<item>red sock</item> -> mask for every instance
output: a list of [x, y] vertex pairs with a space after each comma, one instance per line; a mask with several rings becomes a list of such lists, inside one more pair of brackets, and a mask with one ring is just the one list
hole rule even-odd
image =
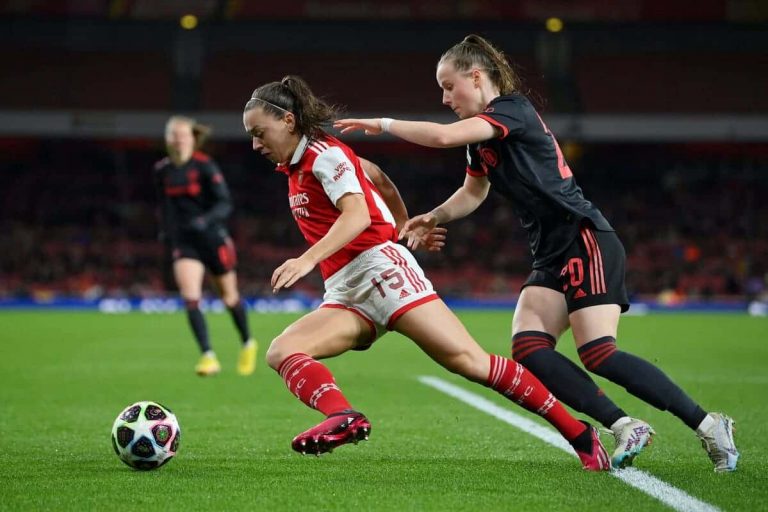
[[521, 365], [514, 361], [491, 353], [490, 370], [487, 386], [505, 396], [528, 410], [541, 416], [549, 422], [568, 440], [574, 439], [586, 429], [585, 425], [573, 417], [538, 379]]
[[279, 365], [278, 372], [285, 382], [289, 390], [306, 405], [321, 412], [326, 416], [347, 409], [351, 409], [350, 404], [335, 383], [335, 379], [327, 367], [305, 354], [297, 353], [288, 357]]

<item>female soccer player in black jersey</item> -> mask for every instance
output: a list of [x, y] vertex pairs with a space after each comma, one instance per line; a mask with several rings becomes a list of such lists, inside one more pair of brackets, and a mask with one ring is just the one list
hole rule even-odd
[[255, 341], [250, 337], [246, 311], [237, 288], [235, 248], [224, 224], [232, 209], [230, 194], [220, 170], [211, 158], [198, 150], [209, 132], [208, 128], [187, 117], [173, 115], [166, 124], [165, 137], [168, 156], [155, 164], [155, 184], [161, 202], [162, 236], [172, 255], [174, 276], [185, 305], [189, 322], [202, 354], [194, 370], [202, 377], [220, 372], [220, 364], [211, 347], [206, 322], [199, 308], [205, 267], [210, 270], [215, 286], [232, 317], [243, 343], [239, 355], [237, 369], [240, 374], [248, 375], [254, 372], [257, 347]]
[[[593, 427], [572, 417], [544, 386], [518, 363], [483, 350], [434, 291], [412, 254], [397, 242], [399, 228], [407, 219], [407, 210], [396, 188], [377, 165], [359, 158], [352, 149], [324, 131], [323, 126], [335, 117], [335, 109], [317, 97], [303, 79], [290, 75], [277, 82], [270, 82], [255, 89], [243, 110], [243, 126], [251, 136], [253, 149], [274, 163], [287, 176], [290, 211], [310, 247], [295, 258], [288, 259], [273, 272], [271, 283], [273, 291], [288, 288], [318, 266], [324, 280], [325, 292], [321, 306], [289, 325], [270, 345], [265, 361], [280, 374], [289, 390], [307, 406], [327, 416], [321, 423], [297, 435], [292, 442], [293, 449], [304, 454], [322, 454], [344, 444], [368, 438], [372, 426], [365, 415], [353, 409], [329, 369], [319, 360], [337, 356], [350, 350], [364, 350], [391, 329], [413, 340], [431, 358], [450, 371], [488, 387], [548, 421], [569, 441], [587, 471], [610, 470], [610, 460]], [[426, 232], [421, 245], [428, 248], [443, 240], [441, 230]]]
[[731, 418], [718, 413], [707, 413], [653, 364], [616, 348], [619, 315], [629, 307], [625, 286], [625, 251], [618, 237], [599, 209], [584, 197], [552, 133], [520, 89], [519, 81], [502, 52], [480, 36], [470, 35], [443, 54], [438, 63], [436, 79], [443, 92], [442, 100], [461, 120], [450, 124], [395, 120], [388, 118], [339, 120], [334, 125], [344, 133], [359, 129], [372, 136], [386, 131], [407, 141], [429, 147], [447, 148], [467, 145], [467, 166], [464, 184], [440, 206], [407, 222], [401, 232], [412, 248], [419, 244], [419, 233], [471, 213], [483, 202], [492, 186], [509, 201], [527, 231], [534, 260], [532, 272], [523, 287], [513, 320], [512, 350], [514, 359], [533, 371], [552, 392], [566, 404], [593, 417], [612, 430], [617, 444], [611, 461], [616, 468], [630, 465], [637, 454], [650, 442], [654, 431], [646, 422], [631, 418], [603, 393], [585, 371], [555, 350], [556, 340], [569, 326], [572, 330], [580, 358], [587, 369], [625, 387], [631, 393], [661, 410], [669, 410], [699, 435], [717, 471], [734, 471], [739, 456], [733, 441]]

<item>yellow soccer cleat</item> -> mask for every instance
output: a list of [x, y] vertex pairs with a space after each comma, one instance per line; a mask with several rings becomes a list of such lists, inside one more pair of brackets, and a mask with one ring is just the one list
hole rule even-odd
[[195, 372], [200, 376], [210, 376], [218, 374], [221, 370], [220, 364], [215, 354], [203, 354], [195, 367]]
[[250, 338], [242, 347], [239, 353], [237, 365], [237, 370], [238, 374], [245, 376], [253, 374], [255, 370], [258, 346], [256, 341]]

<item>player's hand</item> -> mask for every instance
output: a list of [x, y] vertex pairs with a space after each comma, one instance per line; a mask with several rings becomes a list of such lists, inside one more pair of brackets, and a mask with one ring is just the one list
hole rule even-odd
[[339, 129], [342, 134], [349, 133], [358, 130], [364, 131], [365, 135], [378, 135], [382, 133], [381, 118], [373, 118], [371, 119], [341, 119], [334, 122], [333, 127]]
[[437, 228], [437, 219], [430, 213], [415, 216], [407, 221], [406, 221], [399, 234], [399, 239], [407, 238], [407, 246], [414, 251], [423, 245], [430, 249], [431, 245], [429, 239], [433, 240], [435, 248], [429, 250], [439, 250], [444, 245], [445, 235], [445, 231], [432, 232]]
[[442, 227], [435, 227], [427, 233], [425, 237], [422, 239], [421, 244], [425, 249], [432, 252], [441, 251], [445, 245], [445, 241], [447, 237], [447, 229]]
[[301, 278], [307, 274], [314, 268], [315, 264], [301, 257], [287, 260], [274, 271], [271, 280], [271, 285], [273, 289], [273, 293], [277, 293], [282, 288], [289, 288]]

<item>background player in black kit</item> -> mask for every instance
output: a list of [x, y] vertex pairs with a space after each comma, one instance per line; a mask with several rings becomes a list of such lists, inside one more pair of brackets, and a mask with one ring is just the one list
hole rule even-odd
[[250, 336], [246, 311], [237, 287], [235, 247], [225, 227], [225, 222], [232, 210], [230, 195], [222, 174], [215, 162], [208, 156], [198, 150], [209, 132], [207, 127], [197, 124], [193, 119], [181, 116], [172, 116], [166, 124], [165, 135], [168, 156], [155, 164], [155, 184], [161, 201], [162, 237], [172, 256], [174, 277], [185, 305], [188, 320], [202, 354], [195, 368], [196, 373], [202, 376], [213, 375], [221, 370], [220, 364], [210, 344], [207, 326], [199, 305], [206, 266], [211, 271], [213, 283], [230, 313], [243, 343], [238, 359], [237, 371], [243, 376], [254, 372], [257, 348], [256, 342]]
[[706, 412], [657, 367], [615, 347], [619, 317], [629, 306], [624, 280], [625, 251], [611, 225], [591, 202], [585, 199], [568, 166], [552, 133], [520, 90], [519, 80], [502, 53], [480, 36], [470, 35], [443, 54], [437, 66], [437, 81], [443, 92], [442, 101], [462, 120], [449, 124], [394, 120], [390, 118], [338, 120], [335, 125], [344, 133], [359, 129], [372, 136], [385, 132], [427, 147], [454, 147], [467, 145], [467, 173], [463, 186], [440, 206], [407, 222], [401, 233], [413, 249], [419, 245], [419, 233], [472, 213], [485, 199], [491, 186], [509, 201], [527, 231], [534, 260], [532, 272], [523, 287], [514, 316], [512, 346], [514, 359], [530, 369], [562, 402], [596, 419], [612, 430], [617, 443], [611, 462], [616, 467], [628, 466], [649, 442], [654, 432], [646, 422], [631, 418], [603, 393], [585, 371], [554, 350], [558, 338], [570, 325], [582, 363], [591, 371], [626, 388], [633, 395], [662, 410], [669, 410], [697, 433], [717, 471], [734, 471], [739, 455], [732, 438], [733, 420], [723, 414]]

